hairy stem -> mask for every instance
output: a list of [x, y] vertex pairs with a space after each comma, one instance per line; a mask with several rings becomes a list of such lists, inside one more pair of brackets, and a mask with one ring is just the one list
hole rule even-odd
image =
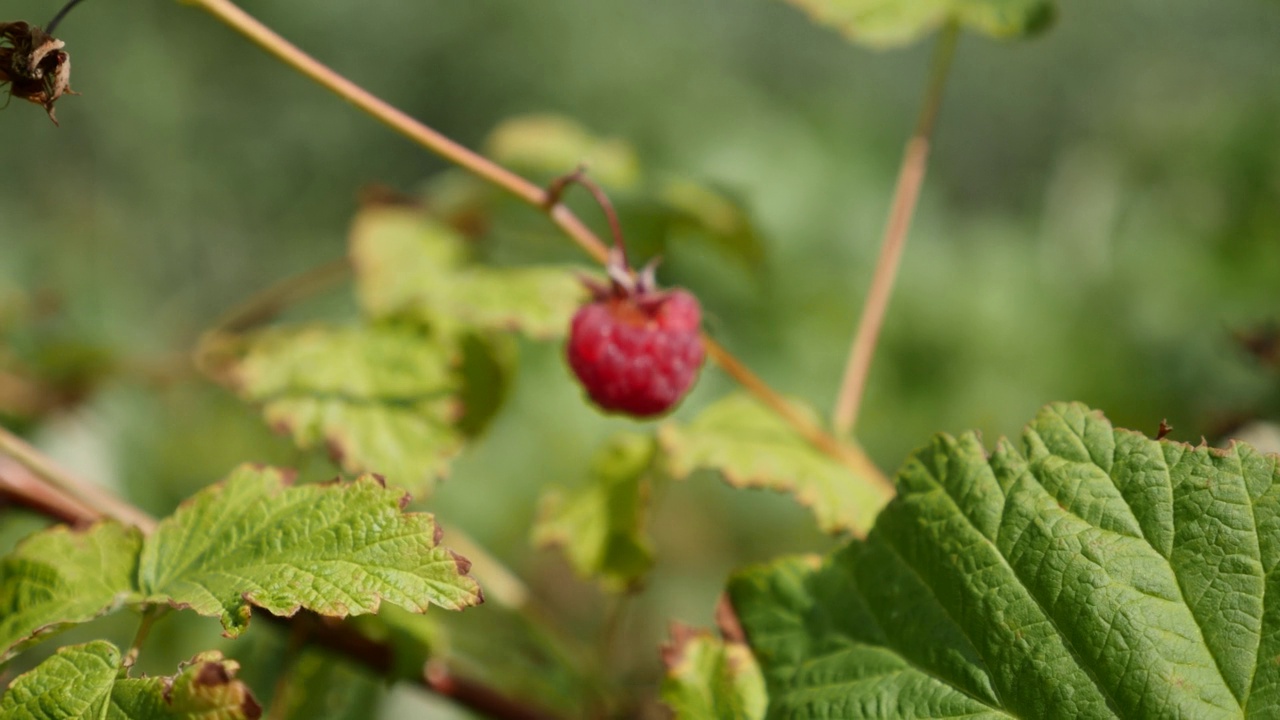
[[131, 667], [136, 661], [144, 643], [156, 621], [163, 615], [168, 608], [157, 605], [148, 605], [143, 611], [139, 626], [125, 656], [125, 664]]
[[942, 30], [934, 53], [931, 72], [915, 130], [905, 149], [877, 264], [847, 361], [833, 416], [833, 425], [838, 437], [846, 437], [854, 428], [867, 381], [876, 345], [894, 286], [899, 266], [925, 174], [932, 136], [959, 33], [958, 25], [952, 22]]
[[[608, 247], [564, 204], [547, 202], [550, 196], [546, 190], [433, 130], [319, 62], [246, 13], [229, 0], [185, 0], [190, 4], [203, 9], [283, 62], [417, 144], [510, 193], [526, 203], [547, 213], [550, 219], [585, 252], [601, 264], [608, 260]], [[891, 484], [858, 446], [842, 444], [815, 424], [806, 420], [797, 422], [803, 416], [720, 346], [704, 335], [709, 354], [732, 377], [776, 411], [817, 448], [885, 487]]]

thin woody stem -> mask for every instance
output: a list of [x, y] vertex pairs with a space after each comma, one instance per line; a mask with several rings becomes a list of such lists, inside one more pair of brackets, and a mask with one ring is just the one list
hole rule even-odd
[[934, 54], [930, 77], [915, 131], [906, 146], [876, 267], [848, 358], [833, 415], [833, 424], [837, 437], [845, 437], [853, 430], [860, 407], [878, 338], [893, 290], [900, 262], [925, 174], [931, 141], [959, 31], [954, 22], [942, 30]]
[[[417, 144], [510, 193], [526, 203], [547, 213], [550, 219], [586, 253], [602, 264], [608, 261], [608, 247], [564, 204], [548, 202], [549, 192], [524, 178], [464, 147], [423, 124], [322, 64], [246, 13], [229, 0], [185, 0], [190, 4], [203, 9], [275, 57]], [[821, 450], [886, 487], [889, 483], [859, 447], [842, 444], [812, 422], [797, 422], [801, 415], [725, 350], [704, 335], [710, 354], [731, 376], [781, 415], [802, 435]]]
[[624, 237], [617, 213], [609, 197], [599, 185], [586, 176], [586, 166], [580, 166], [575, 171], [556, 179], [548, 186], [545, 207], [557, 205], [568, 187], [573, 184], [581, 185], [590, 192], [606, 216], [614, 241], [614, 246], [620, 255], [623, 267], [629, 267]]
[[8, 457], [48, 484], [109, 516], [148, 532], [155, 528], [155, 520], [142, 511], [92, 483], [82, 480], [59, 466], [20, 438], [4, 428], [0, 428], [0, 454]]
[[84, 0], [70, 0], [49, 22], [44, 29], [47, 34], [52, 35], [58, 26], [71, 10]]
[[[116, 498], [109, 514], [91, 505], [80, 494], [87, 485], [58, 470], [75, 490], [68, 496], [52, 482], [47, 471], [57, 466], [33, 447], [15, 462], [8, 462], [6, 445], [0, 457], [0, 499], [21, 504], [56, 520], [73, 525], [87, 525], [105, 516], [146, 518], [146, 523], [135, 523], [144, 534], [153, 533], [156, 523], [141, 510]], [[391, 677], [395, 674], [394, 650], [389, 644], [371, 639], [349, 624], [317, 621], [310, 613], [300, 613], [290, 618], [268, 615], [268, 621], [286, 625], [305, 624], [304, 632], [307, 642], [335, 651], [381, 675]], [[425, 670], [417, 679], [418, 684], [428, 690], [449, 697], [457, 703], [491, 717], [513, 720], [557, 720], [556, 716], [520, 705], [507, 697], [502, 690], [451, 676], [442, 684], [439, 677], [430, 678]], [[133, 645], [137, 649], [162, 610], [154, 606], [144, 616]], [[45, 469], [41, 472], [29, 471], [32, 465]], [[0, 428], [0, 440], [10, 434]]]

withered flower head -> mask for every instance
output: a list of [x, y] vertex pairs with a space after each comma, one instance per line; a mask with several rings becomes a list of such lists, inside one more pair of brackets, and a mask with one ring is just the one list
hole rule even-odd
[[0, 24], [0, 88], [8, 84], [11, 97], [18, 97], [43, 106], [54, 123], [58, 125], [53, 105], [62, 95], [75, 94], [69, 86], [70, 66], [69, 55], [63, 50], [64, 42], [51, 36], [39, 27], [19, 21]]

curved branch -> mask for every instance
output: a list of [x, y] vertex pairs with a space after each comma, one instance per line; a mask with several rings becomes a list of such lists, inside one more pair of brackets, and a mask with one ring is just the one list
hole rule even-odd
[[[417, 144], [502, 189], [529, 205], [546, 213], [557, 226], [586, 253], [602, 264], [608, 260], [608, 247], [570, 210], [542, 188], [428, 127], [321, 63], [245, 12], [229, 0], [186, 0], [191, 4], [203, 9], [278, 59]], [[842, 443], [817, 425], [806, 420], [783, 399], [724, 349], [704, 334], [709, 355], [748, 390], [776, 411], [815, 447], [845, 464], [892, 494], [892, 484], [858, 446]]]

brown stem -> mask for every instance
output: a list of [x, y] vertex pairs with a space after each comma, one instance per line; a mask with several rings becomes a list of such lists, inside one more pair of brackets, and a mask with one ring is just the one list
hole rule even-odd
[[623, 267], [629, 267], [624, 237], [618, 216], [612, 203], [603, 189], [586, 175], [586, 166], [580, 166], [575, 171], [555, 179], [547, 188], [544, 207], [549, 208], [559, 204], [564, 193], [571, 184], [579, 184], [590, 192], [606, 216], [614, 241], [614, 246], [620, 255]]
[[428, 663], [423, 676], [426, 686], [437, 693], [450, 698], [460, 704], [491, 717], [515, 720], [556, 720], [554, 716], [543, 711], [507, 697], [489, 687], [451, 673], [445, 665], [436, 663]]
[[[29, 469], [27, 463], [0, 456], [0, 498], [9, 500], [71, 525], [89, 525], [106, 514], [53, 486], [48, 477]], [[318, 617], [310, 613], [301, 612], [290, 618], [265, 615], [269, 621], [286, 625], [303, 624], [300, 634], [306, 637], [307, 642], [336, 652], [384, 677], [392, 677], [395, 668], [394, 650], [389, 644], [372, 640], [346, 623]], [[531, 709], [507, 697], [499, 690], [447, 674], [433, 678], [425, 670], [416, 680], [422, 687], [450, 698], [459, 704], [491, 717], [509, 720], [556, 720], [555, 716]], [[147, 518], [149, 522], [137, 525], [143, 532], [149, 534], [154, 531], [155, 523], [144, 512], [115, 499], [114, 512], [128, 506], [131, 517]], [[32, 448], [27, 460], [34, 458], [45, 468], [57, 468], [51, 461]], [[141, 626], [149, 629], [153, 617]], [[140, 630], [140, 637], [145, 637], [145, 630]]]
[[[570, 210], [560, 203], [548, 203], [548, 192], [522, 177], [462, 146], [419, 122], [316, 60], [246, 13], [229, 0], [185, 0], [191, 4], [203, 9], [278, 59], [414, 142], [512, 194], [529, 205], [547, 212], [551, 220], [585, 252], [603, 265], [608, 259], [608, 247]], [[851, 462], [868, 470], [875, 466], [861, 449], [852, 445], [843, 445], [812, 422], [795, 423], [795, 411], [781, 415], [818, 448], [847, 464]], [[717, 362], [733, 364], [724, 368], [735, 379], [750, 376], [755, 382], [745, 387], [775, 410], [789, 406], [774, 392], [720, 346], [711, 344], [708, 351]], [[869, 476], [883, 480], [883, 474], [877, 468]]]
[[958, 24], [950, 23], [941, 33], [935, 50], [930, 78], [914, 133], [906, 146], [876, 267], [849, 355], [833, 415], [833, 424], [837, 437], [846, 437], [854, 428], [879, 335], [894, 286], [900, 262], [926, 170], [931, 140], [949, 69], [959, 34]]
[[94, 484], [80, 479], [58, 465], [24, 441], [4, 428], [0, 428], [0, 455], [7, 456], [50, 485], [93, 508], [95, 512], [112, 517], [126, 524], [133, 525], [148, 533], [155, 529], [155, 520], [147, 514]]
[[228, 312], [214, 324], [213, 332], [238, 333], [268, 321], [284, 310], [300, 301], [329, 288], [346, 279], [352, 270], [348, 258], [340, 258], [309, 269], [274, 284], [249, 298]]
[[88, 525], [101, 517], [101, 513], [86, 503], [48, 484], [22, 465], [6, 456], [0, 456], [0, 499], [27, 508], [45, 516], [66, 524], [76, 526]]
[[842, 463], [856, 475], [869, 481], [888, 498], [896, 493], [893, 484], [870, 459], [861, 448], [849, 442], [841, 443], [821, 428], [816, 422], [796, 408], [710, 337], [704, 335], [704, 342], [708, 354], [731, 376], [787, 422], [810, 444]]

